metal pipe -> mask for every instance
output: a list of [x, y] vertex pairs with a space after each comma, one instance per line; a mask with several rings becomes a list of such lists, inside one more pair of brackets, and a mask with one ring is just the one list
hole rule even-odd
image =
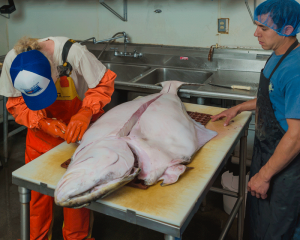
[[215, 48], [213, 47], [218, 48], [218, 44], [214, 45], [213, 44], [210, 48], [210, 50], [208, 56], [208, 61], [212, 61], [212, 57], [214, 49]]
[[244, 223], [245, 209], [245, 189], [246, 179], [245, 181], [246, 175], [246, 166], [247, 146], [247, 140], [248, 130], [245, 130], [244, 134], [245, 135], [241, 137], [240, 142], [240, 162], [239, 166], [240, 166], [239, 172], [240, 170], [239, 179], [239, 191], [238, 193], [240, 198], [242, 198], [242, 204], [239, 210], [238, 217], [238, 240], [242, 240], [243, 238]]
[[121, 15], [120, 15], [114, 10], [103, 1], [105, 0], [99, 0], [99, 3], [102, 5], [116, 16], [122, 20], [123, 21], [127, 21], [127, 0], [123, 0], [123, 6], [124, 12], [123, 10], [124, 16], [123, 18]]
[[19, 194], [19, 198], [21, 205], [20, 213], [21, 229], [21, 240], [29, 240], [30, 238], [30, 216], [29, 211], [30, 213], [29, 204], [29, 203], [31, 199], [31, 192], [30, 190], [23, 187], [18, 187]]
[[175, 237], [174, 237], [170, 235], [164, 235], [164, 240], [175, 240]]
[[124, 42], [124, 57], [126, 55], [127, 51], [127, 46], [128, 40], [127, 36], [125, 32], [123, 32]]
[[164, 240], [181, 240], [181, 238], [177, 238], [170, 235], [164, 235]]
[[[114, 37], [98, 41], [97, 42], [95, 37], [94, 37], [87, 39], [81, 42], [78, 43], [81, 44], [90, 40], [93, 40], [94, 45], [95, 44], [109, 41], [114, 40], [121, 38], [123, 38], [124, 36], [124, 35], [122, 36]], [[125, 32], [124, 32], [122, 32], [123, 35], [125, 33], [125, 35], [126, 37], [126, 33]]]
[[228, 195], [229, 196], [238, 198], [238, 193], [231, 191], [218, 188], [212, 187], [211, 186], [210, 191], [218, 193], [225, 195]]
[[[248, 0], [245, 0], [245, 3], [248, 11], [253, 23], [255, 23], [252, 12], [251, 12], [248, 2]], [[256, 7], [256, 0], [254, 0], [254, 10]]]
[[[111, 40], [107, 42], [107, 43], [98, 56], [97, 59], [100, 59], [101, 56], [109, 44], [113, 42], [115, 40]], [[118, 35], [121, 34], [123, 34], [124, 40], [124, 42], [126, 38], [127, 40], [127, 36], [125, 32], [118, 32], [111, 37], [113, 38]], [[126, 48], [126, 46], [123, 47]]]
[[206, 195], [202, 201], [201, 205], [199, 206], [201, 206], [200, 210], [203, 212], [204, 212], [207, 204], [207, 198]]
[[123, 7], [124, 21], [127, 21], [127, 0], [124, 0], [123, 3]]
[[219, 238], [219, 240], [224, 240], [232, 224], [233, 220], [234, 220], [237, 213], [243, 201], [243, 199], [239, 198], [236, 202], [233, 209], [227, 222]]
[[5, 165], [8, 161], [8, 112], [6, 108], [7, 97], [4, 97], [3, 95], [3, 141], [4, 161]]
[[22, 126], [8, 133], [8, 138], [28, 128], [24, 126]]

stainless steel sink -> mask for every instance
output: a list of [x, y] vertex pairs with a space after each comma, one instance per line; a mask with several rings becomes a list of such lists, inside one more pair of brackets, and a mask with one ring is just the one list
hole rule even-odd
[[[160, 82], [171, 80], [177, 80], [183, 82], [202, 84], [212, 75], [212, 72], [189, 70], [180, 69], [162, 68], [157, 68], [152, 71], [149, 71], [149, 73], [145, 73], [144, 76], [139, 79], [133, 81], [136, 83], [148, 84], [153, 85]], [[181, 88], [190, 89], [196, 89], [200, 87], [198, 86], [184, 86]]]
[[143, 66], [135, 66], [118, 64], [106, 63], [103, 64], [109, 69], [117, 74], [117, 79], [116, 77], [115, 81], [128, 82], [129, 82], [136, 77], [139, 76], [146, 71], [151, 69], [151, 67]]

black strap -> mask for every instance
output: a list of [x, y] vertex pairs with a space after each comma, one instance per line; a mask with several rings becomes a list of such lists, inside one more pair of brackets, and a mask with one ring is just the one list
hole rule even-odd
[[75, 44], [75, 41], [71, 39], [69, 39], [64, 45], [62, 53], [62, 60], [64, 64], [67, 60], [67, 57], [70, 49], [73, 44], [74, 42]]
[[70, 63], [68, 61], [67, 63], [67, 58], [69, 51], [71, 47], [76, 41], [69, 39], [64, 45], [62, 52], [62, 59], [63, 65], [59, 66], [58, 67], [60, 77], [63, 76], [69, 76], [72, 70], [72, 67]]
[[273, 70], [269, 78], [270, 80], [272, 76], [282, 62], [289, 54], [299, 43], [297, 39], [296, 40], [289, 48], [286, 52], [281, 58]]

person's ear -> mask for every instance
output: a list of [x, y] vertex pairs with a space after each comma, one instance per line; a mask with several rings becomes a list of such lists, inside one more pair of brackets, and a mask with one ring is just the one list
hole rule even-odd
[[282, 33], [286, 35], [290, 35], [294, 30], [294, 28], [290, 25], [286, 25], [283, 30]]

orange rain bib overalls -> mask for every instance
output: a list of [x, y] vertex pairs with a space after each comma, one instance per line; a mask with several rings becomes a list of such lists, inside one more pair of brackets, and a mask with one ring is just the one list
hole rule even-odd
[[[53, 212], [53, 205], [54, 201], [53, 197], [49, 196], [33, 191], [31, 191], [30, 212], [30, 239], [39, 240], [48, 240], [52, 238]], [[47, 118], [55, 118], [62, 121], [67, 125], [70, 121], [71, 117], [78, 112], [82, 105], [82, 101], [78, 95], [72, 78], [67, 76], [61, 76], [55, 83], [58, 95], [57, 100], [50, 106], [45, 109], [47, 113]], [[78, 209], [64, 208], [64, 225], [62, 230], [64, 239], [85, 239], [91, 237], [92, 223], [92, 216], [90, 216], [90, 210], [85, 208]], [[26, 141], [25, 164], [31, 161], [50, 150], [64, 141], [63, 139], [53, 137], [41, 130], [32, 129], [28, 128]], [[73, 45], [70, 43], [69, 48]], [[65, 62], [66, 58], [62, 60]]]
[[[71, 117], [77, 113], [81, 107], [89, 107], [93, 112], [92, 121], [95, 121], [100, 115], [104, 113], [103, 107], [110, 102], [114, 89], [114, 81], [116, 74], [108, 69], [97, 86], [88, 90], [85, 94], [85, 98], [82, 102], [77, 93], [73, 80], [69, 77], [71, 69], [67, 74], [61, 76], [55, 84], [57, 89], [58, 95], [57, 100], [50, 106], [44, 110], [34, 111], [28, 109], [22, 97], [9, 97], [8, 101], [6, 105], [7, 109], [14, 117], [16, 122], [28, 127], [28, 131], [26, 141], [25, 164], [35, 159], [50, 150], [64, 141], [63, 139], [53, 137], [36, 127], [38, 122], [41, 117], [54, 118], [64, 121], [67, 125], [70, 121]], [[53, 198], [49, 196], [32, 191], [30, 205], [30, 240], [48, 240], [52, 238], [53, 212]], [[89, 210], [85, 208], [77, 209], [64, 208], [64, 217], [63, 236], [65, 240], [89, 239], [91, 235], [92, 217]], [[68, 51], [65, 51], [65, 46], [63, 52], [63, 62], [65, 67]], [[70, 40], [65, 43], [70, 46], [74, 43]]]

